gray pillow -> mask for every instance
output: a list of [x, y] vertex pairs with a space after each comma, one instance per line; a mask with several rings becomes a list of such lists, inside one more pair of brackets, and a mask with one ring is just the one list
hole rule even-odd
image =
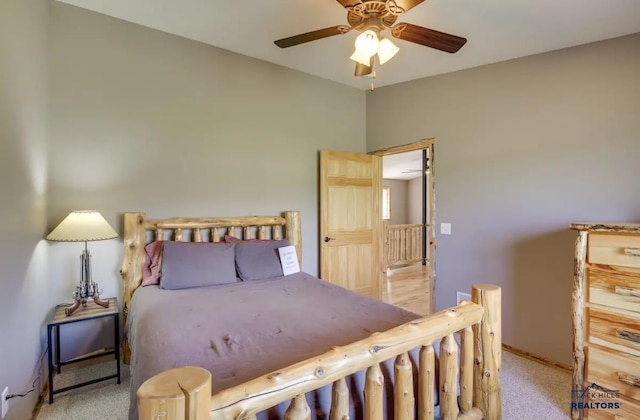
[[160, 282], [160, 288], [172, 290], [232, 283], [237, 282], [234, 262], [235, 244], [219, 243], [185, 242], [166, 241], [163, 246], [162, 264]]
[[290, 245], [288, 240], [270, 240], [268, 241], [246, 241], [236, 242], [235, 259], [236, 268], [239, 276], [243, 281], [250, 280], [257, 280], [283, 276], [283, 272], [278, 252], [278, 248]]

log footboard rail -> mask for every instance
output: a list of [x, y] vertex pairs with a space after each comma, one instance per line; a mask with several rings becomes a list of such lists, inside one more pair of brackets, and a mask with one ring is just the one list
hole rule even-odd
[[[204, 369], [193, 367], [176, 368], [159, 374], [145, 382], [137, 391], [139, 418], [144, 420], [161, 418], [165, 420], [244, 419], [255, 419], [257, 413], [291, 400], [285, 415], [285, 420], [307, 420], [312, 416], [304, 394], [333, 383], [330, 420], [349, 420], [349, 397], [345, 377], [366, 368], [366, 379], [364, 387], [364, 419], [380, 420], [385, 417], [383, 397], [384, 378], [379, 363], [395, 357], [393, 396], [394, 416], [396, 420], [414, 419], [416, 412], [419, 420], [434, 419], [434, 388], [436, 376], [434, 341], [440, 338], [438, 384], [440, 416], [443, 420], [466, 419], [487, 419], [496, 420], [501, 418], [501, 387], [499, 377], [501, 366], [501, 288], [490, 284], [477, 284], [472, 287], [472, 302], [464, 302], [459, 305], [341, 347], [335, 347], [322, 355], [298, 363], [220, 392], [211, 397], [211, 374]], [[418, 365], [415, 370], [418, 374], [418, 389], [414, 390], [413, 368], [407, 352], [420, 346]], [[455, 339], [454, 333], [460, 333], [460, 347]]]

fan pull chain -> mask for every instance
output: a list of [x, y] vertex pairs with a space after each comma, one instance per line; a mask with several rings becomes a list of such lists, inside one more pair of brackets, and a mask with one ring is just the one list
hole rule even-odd
[[370, 90], [371, 91], [373, 91], [375, 87], [374, 82], [375, 84], [376, 75], [376, 71], [374, 70], [372, 70], [370, 77], [371, 77]]

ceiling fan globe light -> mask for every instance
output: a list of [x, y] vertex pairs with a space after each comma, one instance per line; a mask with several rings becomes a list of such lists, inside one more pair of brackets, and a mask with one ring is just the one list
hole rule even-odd
[[360, 51], [356, 50], [349, 58], [365, 66], [369, 66], [370, 64], [371, 56], [369, 56], [360, 52]]
[[361, 34], [356, 38], [355, 45], [356, 51], [369, 57], [372, 56], [378, 52], [379, 41], [377, 36], [375, 32], [371, 30], [367, 30]]
[[385, 38], [380, 41], [378, 51], [378, 58], [381, 65], [385, 63], [389, 60], [396, 55], [399, 50], [399, 48], [395, 45], [388, 39]]

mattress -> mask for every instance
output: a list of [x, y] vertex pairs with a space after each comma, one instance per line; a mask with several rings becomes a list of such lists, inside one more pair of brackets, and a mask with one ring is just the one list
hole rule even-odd
[[[212, 392], [214, 393], [328, 351], [333, 346], [345, 345], [367, 337], [374, 332], [386, 330], [421, 317], [413, 313], [355, 293], [323, 281], [306, 273], [298, 273], [284, 277], [181, 290], [165, 290], [155, 286], [140, 287], [135, 292], [131, 303], [125, 332], [132, 350], [131, 365], [131, 394], [130, 419], [137, 419], [135, 392], [144, 381], [165, 370], [186, 365], [203, 367], [212, 373]], [[315, 417], [329, 416], [330, 390], [309, 393]], [[364, 380], [363, 375], [355, 375], [350, 384], [360, 388]], [[279, 417], [284, 409], [277, 408], [267, 417]]]

